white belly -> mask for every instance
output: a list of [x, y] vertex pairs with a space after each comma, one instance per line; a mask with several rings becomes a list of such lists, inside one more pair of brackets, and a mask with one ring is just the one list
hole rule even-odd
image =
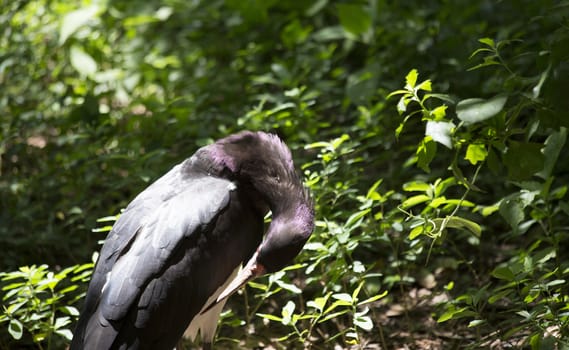
[[228, 278], [208, 299], [200, 311], [193, 319], [184, 333], [183, 337], [194, 341], [199, 331], [202, 343], [207, 342], [212, 343], [215, 336], [216, 329], [219, 316], [227, 300], [225, 299], [221, 301], [205, 313], [201, 313], [205, 307], [209, 306], [229, 284], [234, 279], [241, 268], [241, 267], [236, 268]]

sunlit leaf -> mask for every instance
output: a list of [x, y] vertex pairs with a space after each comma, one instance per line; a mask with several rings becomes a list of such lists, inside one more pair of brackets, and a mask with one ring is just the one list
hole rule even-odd
[[486, 147], [484, 144], [469, 144], [466, 152], [465, 159], [469, 161], [472, 165], [476, 165], [479, 162], [481, 162], [485, 160], [488, 154]]
[[412, 69], [407, 75], [405, 79], [406, 81], [406, 89], [411, 89], [415, 88], [415, 85], [417, 81], [418, 76], [418, 72], [416, 69]]
[[447, 227], [454, 228], [464, 229], [469, 231], [477, 237], [480, 237], [482, 231], [480, 225], [470, 220], [461, 217], [455, 216], [448, 218], [446, 222]]
[[8, 327], [8, 331], [13, 338], [17, 340], [21, 339], [23, 334], [23, 326], [21, 322], [20, 321], [16, 319], [12, 319], [9, 324]]
[[368, 303], [371, 303], [383, 298], [384, 297], [388, 294], [388, 291], [384, 291], [384, 292], [371, 297], [360, 302], [358, 302], [358, 306], [360, 306], [364, 305]]
[[469, 124], [480, 122], [490, 118], [501, 112], [507, 101], [507, 96], [503, 95], [499, 95], [487, 100], [478, 98], [462, 100], [457, 104], [456, 111], [458, 118]]
[[282, 318], [271, 314], [267, 314], [257, 313], [256, 315], [265, 319], [278, 322], [282, 322], [283, 319]]
[[354, 325], [356, 325], [358, 327], [367, 331], [369, 331], [373, 329], [373, 323], [370, 317], [368, 316], [361, 316], [359, 317], [354, 317]]
[[97, 69], [97, 64], [93, 58], [79, 47], [75, 45], [70, 48], [70, 60], [73, 67], [81, 74], [85, 76], [92, 76], [96, 73]]
[[426, 129], [425, 134], [426, 136], [430, 136], [433, 140], [442, 144], [451, 150], [453, 147], [451, 135], [452, 131], [455, 127], [455, 124], [451, 122], [437, 121], [428, 121], [426, 125]]
[[417, 195], [406, 199], [401, 205], [401, 207], [405, 209], [408, 208], [412, 207], [418, 204], [423, 203], [431, 199], [429, 196], [422, 194], [421, 195]]
[[434, 158], [436, 154], [436, 144], [430, 136], [426, 136], [421, 142], [418, 147], [416, 152], [417, 156], [417, 165], [426, 172], [430, 172], [430, 168], [429, 165]]
[[70, 36], [74, 34], [79, 28], [85, 25], [97, 15], [99, 8], [97, 5], [90, 5], [92, 6], [85, 7], [78, 10], [67, 13], [63, 18], [61, 24], [59, 35], [59, 45], [64, 44]]

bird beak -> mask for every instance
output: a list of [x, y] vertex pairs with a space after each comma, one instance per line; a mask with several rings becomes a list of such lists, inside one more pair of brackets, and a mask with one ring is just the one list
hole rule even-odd
[[201, 314], [205, 313], [220, 302], [229, 297], [233, 294], [248, 282], [253, 279], [264, 274], [265, 270], [264, 266], [258, 263], [257, 260], [258, 252], [255, 252], [244, 268], [240, 270], [237, 276], [233, 280], [219, 295], [213, 302], [201, 311]]

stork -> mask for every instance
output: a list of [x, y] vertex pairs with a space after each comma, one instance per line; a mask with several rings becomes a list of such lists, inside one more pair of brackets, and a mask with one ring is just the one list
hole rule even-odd
[[[138, 195], [125, 209], [109, 233], [103, 246], [88, 289], [84, 305], [71, 345], [71, 350], [138, 349], [173, 349], [184, 333], [194, 338], [199, 331], [204, 349], [211, 349], [219, 316], [227, 298], [247, 282], [255, 277], [283, 269], [299, 252], [314, 230], [314, 213], [312, 201], [295, 170], [289, 148], [276, 136], [268, 133], [244, 131], [227, 137], [197, 150], [194, 155], [177, 165]], [[264, 218], [270, 209], [272, 221], [264, 235]]]

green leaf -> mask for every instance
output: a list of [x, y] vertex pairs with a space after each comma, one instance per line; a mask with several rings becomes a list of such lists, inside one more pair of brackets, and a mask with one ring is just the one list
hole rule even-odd
[[405, 79], [406, 80], [406, 84], [405, 88], [409, 90], [414, 89], [418, 78], [418, 72], [416, 69], [412, 69], [407, 75]]
[[469, 124], [480, 122], [490, 118], [501, 112], [507, 101], [507, 96], [503, 95], [499, 95], [487, 100], [478, 98], [468, 99], [460, 101], [457, 105], [456, 109], [457, 117], [466, 123]]
[[421, 195], [417, 195], [409, 198], [404, 201], [400, 206], [404, 209], [411, 207], [412, 207], [418, 204], [423, 203], [431, 199], [429, 196], [422, 194]]
[[467, 308], [465, 307], [458, 309], [454, 309], [454, 306], [452, 309], [448, 310], [441, 315], [437, 320], [437, 323], [441, 323], [449, 320], [454, 318], [455, 315], [462, 313], [462, 312], [467, 310]]
[[382, 199], [381, 195], [377, 192], [377, 188], [380, 186], [383, 181], [383, 179], [379, 179], [370, 187], [366, 195], [366, 198], [374, 200], [380, 200]]
[[338, 12], [338, 16], [341, 24], [345, 30], [355, 35], [359, 35], [365, 33], [371, 26], [371, 13], [365, 6], [357, 4], [346, 3], [342, 4], [338, 4], [336, 7]]
[[61, 24], [59, 35], [59, 45], [64, 44], [70, 36], [74, 34], [79, 28], [85, 25], [97, 15], [99, 8], [97, 5], [94, 5], [77, 10], [67, 13], [63, 18]]
[[509, 141], [508, 148], [503, 158], [503, 162], [506, 166], [508, 170], [508, 177], [512, 180], [520, 181], [528, 179], [535, 174], [544, 168], [545, 157], [542, 151], [543, 144], [536, 143]]
[[499, 267], [495, 268], [492, 272], [492, 276], [499, 279], [505, 280], [510, 282], [515, 280], [515, 276], [511, 269], [509, 267], [505, 266], [503, 267]]
[[64, 306], [60, 308], [61, 311], [69, 315], [75, 316], [79, 316], [79, 312], [76, 307], [70, 306]]
[[256, 315], [265, 319], [278, 322], [282, 322], [283, 319], [277, 316], [271, 314], [267, 314], [257, 313]]
[[97, 71], [97, 64], [93, 58], [79, 47], [75, 45], [70, 48], [70, 58], [71, 64], [81, 75], [86, 76], [93, 76]]
[[476, 223], [467, 219], [465, 219], [461, 217], [453, 216], [454, 217], [450, 217], [447, 221], [447, 227], [453, 228], [464, 229], [469, 231], [477, 237], [481, 237], [481, 226]]
[[403, 190], [409, 192], [416, 192], [414, 191], [421, 192], [426, 192], [430, 191], [433, 187], [429, 184], [421, 181], [413, 181], [411, 182], [405, 183], [403, 186]]
[[421, 142], [417, 150], [417, 162], [418, 166], [426, 172], [430, 172], [429, 164], [434, 158], [436, 154], [436, 144], [430, 136], [426, 136]]
[[[416, 90], [421, 90], [429, 92], [433, 91], [432, 90], [432, 84], [430, 80], [426, 80], [422, 82], [416, 87]], [[428, 97], [424, 97], [426, 98], [422, 100], [428, 99]]]
[[524, 218], [524, 213], [522, 204], [519, 200], [512, 198], [506, 198], [501, 201], [499, 208], [499, 212], [512, 228], [512, 229], [517, 230], [519, 224]]
[[372, 210], [368, 208], [368, 209], [363, 210], [355, 213], [350, 216], [344, 226], [347, 228], [351, 228], [354, 226], [359, 226], [358, 222], [366, 215]]
[[478, 40], [479, 42], [489, 46], [489, 47], [494, 48], [495, 48], [495, 43], [493, 39], [489, 38], [485, 37], [487, 38], [482, 38]]
[[486, 321], [484, 320], [476, 319], [478, 320], [474, 320], [470, 321], [467, 327], [469, 328], [473, 327], [477, 327], [478, 326], [486, 323]]
[[469, 144], [466, 153], [465, 159], [469, 161], [472, 165], [476, 165], [477, 163], [485, 160], [488, 154], [486, 147], [484, 144]]
[[453, 146], [451, 135], [452, 131], [455, 127], [455, 124], [451, 122], [439, 121], [428, 121], [426, 125], [426, 129], [425, 134], [426, 136], [430, 136], [433, 140], [442, 144], [448, 148], [452, 150]]
[[325, 42], [345, 39], [350, 37], [352, 33], [347, 33], [345, 29], [341, 26], [329, 26], [331, 27], [326, 27], [322, 29], [315, 32], [312, 37], [316, 41], [321, 42]]
[[328, 3], [328, 0], [317, 0], [307, 9], [305, 10], [304, 14], [309, 17], [313, 16], [319, 12], [324, 8], [325, 8]]
[[318, 297], [313, 300], [307, 302], [307, 306], [309, 307], [313, 307], [322, 312], [325, 306], [330, 295], [331, 294], [328, 294], [324, 297]]
[[295, 324], [291, 321], [293, 321], [293, 317], [295, 308], [295, 303], [291, 301], [288, 301], [286, 305], [283, 307], [281, 312], [283, 317], [281, 323], [284, 325]]
[[369, 331], [373, 329], [373, 323], [370, 317], [368, 316], [356, 316], [353, 321], [355, 326], [356, 326], [367, 331]]
[[18, 320], [13, 318], [10, 322], [8, 327], [8, 331], [13, 338], [17, 340], [21, 339], [23, 334], [23, 327], [22, 323]]
[[58, 334], [64, 338], [68, 341], [71, 341], [73, 336], [71, 330], [67, 329], [59, 329], [54, 332], [57, 334]]
[[431, 114], [431, 115], [435, 121], [439, 121], [443, 119], [446, 115], [446, 111], [448, 107], [447, 105], [442, 105], [437, 107], [429, 113]]
[[276, 280], [275, 283], [280, 287], [294, 294], [298, 294], [303, 293], [301, 292], [303, 291], [293, 284], [287, 283], [281, 280]]
[[488, 299], [489, 304], [493, 304], [499, 300], [503, 299], [509, 295], [513, 292], [511, 288], [507, 288], [509, 289], [502, 290], [498, 292], [494, 292]]
[[337, 293], [332, 295], [333, 298], [346, 303], [347, 305], [351, 305], [353, 301], [352, 297], [350, 294], [344, 293]]
[[408, 238], [409, 240], [413, 240], [423, 233], [425, 229], [423, 225], [415, 227], [409, 232]]
[[554, 132], [547, 138], [545, 142], [545, 146], [543, 150], [544, 158], [544, 168], [536, 174], [544, 179], [549, 178], [556, 163], [560, 153], [562, 149], [566, 142], [567, 136], [567, 130], [565, 127], [561, 127], [559, 131]]
[[381, 299], [387, 295], [388, 293], [388, 291], [387, 290], [380, 294], [378, 294], [362, 301], [357, 304], [359, 306], [365, 305], [365, 304], [377, 301], [377, 300]]

